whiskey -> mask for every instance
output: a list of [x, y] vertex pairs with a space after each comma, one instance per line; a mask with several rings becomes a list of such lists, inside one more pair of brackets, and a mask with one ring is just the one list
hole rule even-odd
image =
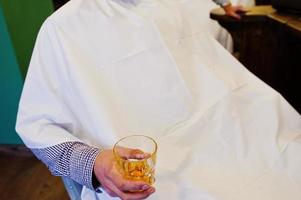
[[135, 159], [124, 159], [116, 157], [117, 165], [118, 168], [125, 178], [129, 180], [142, 181], [144, 181], [152, 185], [155, 181], [154, 175], [155, 171], [155, 164], [156, 158], [155, 160], [155, 155], [152, 156], [146, 159], [141, 160]]
[[137, 181], [143, 181], [151, 185], [155, 182], [155, 170], [157, 150], [157, 143], [151, 138], [147, 136], [139, 135], [133, 135], [121, 139], [115, 144], [113, 150], [115, 161], [116, 166], [119, 171], [125, 179]]

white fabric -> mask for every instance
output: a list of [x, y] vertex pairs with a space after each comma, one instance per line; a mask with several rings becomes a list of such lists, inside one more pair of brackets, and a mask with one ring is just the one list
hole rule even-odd
[[[24, 141], [30, 148], [41, 148], [69, 141], [83, 141], [91, 145], [109, 148], [121, 137], [133, 134], [147, 134], [155, 139], [159, 145], [156, 180], [157, 192], [149, 199], [226, 200], [252, 200], [256, 199], [273, 200], [299, 200], [301, 196], [301, 179], [300, 175], [301, 163], [301, 117], [280, 95], [249, 72], [222, 47], [200, 25], [199, 12], [192, 12], [191, 8], [196, 1], [190, 0], [168, 1], [145, 0], [125, 2], [106, 0], [73, 0], [49, 18], [44, 24], [39, 34], [26, 80], [20, 104], [17, 123], [17, 130]], [[95, 199], [97, 194], [85, 188], [82, 195], [86, 199]], [[99, 199], [110, 199], [107, 194], [100, 194]]]

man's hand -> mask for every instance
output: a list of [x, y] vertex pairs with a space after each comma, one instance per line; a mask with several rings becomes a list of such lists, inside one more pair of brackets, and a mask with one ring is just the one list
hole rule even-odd
[[226, 14], [227, 15], [234, 18], [239, 19], [241, 19], [241, 14], [246, 13], [244, 12], [248, 12], [243, 8], [244, 7], [240, 5], [236, 6], [232, 6], [232, 4], [230, 3], [227, 5], [223, 6], [223, 8]]
[[[116, 168], [114, 163], [114, 159], [113, 150], [105, 150], [100, 153], [96, 159], [94, 166], [94, 172], [98, 180], [102, 186], [109, 195], [113, 197], [119, 197], [123, 200], [138, 200], [147, 198], [150, 195], [155, 192], [155, 188], [154, 188], [145, 182], [141, 181], [134, 181], [125, 179], [119, 172]], [[142, 152], [138, 150], [132, 150], [123, 148], [125, 149], [120, 149], [117, 151], [123, 151], [124, 157], [131, 158], [135, 157], [139, 159], [143, 159], [147, 155]], [[136, 190], [138, 192], [132, 192]]]

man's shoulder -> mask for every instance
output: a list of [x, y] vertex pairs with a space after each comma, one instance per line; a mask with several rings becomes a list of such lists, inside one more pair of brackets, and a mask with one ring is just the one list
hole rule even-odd
[[87, 17], [93, 15], [97, 13], [101, 13], [102, 11], [99, 7], [99, 1], [105, 1], [103, 0], [71, 0], [68, 2], [56, 11], [50, 16], [48, 17], [47, 21], [57, 25], [62, 25], [74, 22], [74, 21], [84, 18], [82, 17]]
[[47, 21], [56, 22], [58, 23], [65, 20], [79, 12], [79, 11], [81, 7], [82, 3], [86, 2], [88, 1], [78, 0], [71, 0], [69, 1], [53, 13], [48, 17]]

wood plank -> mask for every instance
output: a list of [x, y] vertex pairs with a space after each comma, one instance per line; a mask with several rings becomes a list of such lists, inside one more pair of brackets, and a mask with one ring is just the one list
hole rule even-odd
[[60, 178], [52, 176], [46, 166], [42, 164], [39, 160], [32, 156], [18, 156], [0, 152], [0, 170], [1, 174], [0, 181], [0, 199], [21, 200], [35, 199], [44, 200], [52, 200], [54, 199], [65, 200], [69, 199], [68, 195], [66, 191]]

